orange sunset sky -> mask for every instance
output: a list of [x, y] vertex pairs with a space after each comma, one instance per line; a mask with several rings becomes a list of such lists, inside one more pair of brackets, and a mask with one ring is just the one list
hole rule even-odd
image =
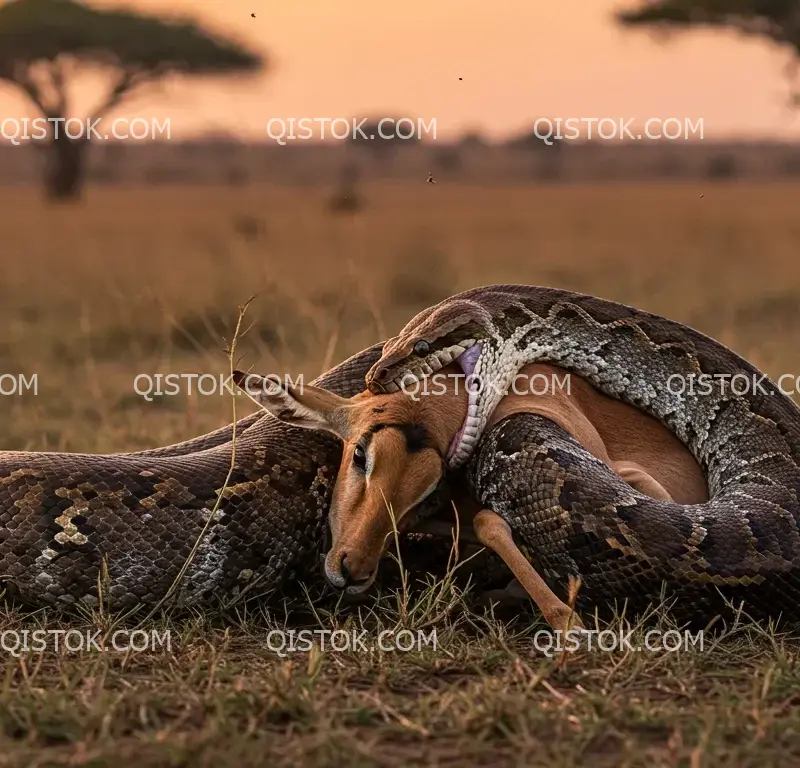
[[[703, 118], [706, 138], [777, 137], [800, 139], [800, 115], [787, 108], [789, 87], [782, 73], [789, 53], [761, 41], [722, 32], [694, 31], [661, 45], [646, 30], [623, 30], [613, 21], [613, 11], [635, 3], [624, 0], [562, 0], [550, 4], [539, 0], [406, 0], [391, 3], [356, 0], [139, 0], [134, 7], [146, 12], [188, 14], [271, 55], [274, 67], [268, 74], [247, 81], [170, 83], [157, 96], [144, 96], [117, 109], [115, 116], [170, 117], [173, 138], [209, 131], [234, 133], [251, 138], [264, 137], [267, 120], [274, 117], [420, 116], [427, 121], [435, 117], [438, 138], [451, 138], [468, 129], [477, 129], [493, 139], [531, 128], [536, 117], [689, 118]], [[32, 114], [22, 101], [5, 88], [0, 94], [0, 106], [6, 117]], [[84, 113], [93, 99], [92, 85], [84, 83], [76, 97], [76, 113]], [[132, 6], [107, 0], [102, 5]]]

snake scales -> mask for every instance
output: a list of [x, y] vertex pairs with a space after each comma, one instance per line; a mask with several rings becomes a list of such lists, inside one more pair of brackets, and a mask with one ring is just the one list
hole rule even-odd
[[[391, 392], [431, 374], [456, 358], [476, 382], [462, 439], [451, 458], [451, 467], [465, 466], [466, 478], [480, 503], [502, 515], [552, 588], [563, 595], [569, 574], [581, 577], [584, 606], [626, 598], [633, 607], [658, 599], [663, 586], [676, 601], [674, 615], [702, 618], [742, 602], [749, 615], [800, 619], [800, 408], [756, 368], [718, 342], [676, 322], [623, 305], [565, 291], [521, 285], [497, 285], [467, 291], [421, 313], [385, 345], [383, 355], [366, 376], [371, 390]], [[653, 499], [636, 491], [553, 422], [534, 415], [508, 417], [484, 433], [485, 422], [521, 367], [532, 362], [549, 362], [582, 377], [605, 394], [644, 410], [671, 430], [695, 456], [708, 482], [709, 502], [687, 506]]]
[[[583, 600], [656, 599], [663, 581], [677, 592], [682, 606], [697, 614], [717, 607], [719, 593], [742, 599], [754, 610], [791, 615], [800, 605], [799, 565], [800, 413], [793, 402], [751, 365], [720, 344], [685, 326], [617, 303], [559, 290], [526, 286], [491, 286], [462, 293], [418, 315], [397, 338], [359, 353], [322, 376], [316, 383], [346, 397], [363, 390], [366, 377], [372, 388], [390, 389], [401, 376], [431, 373], [475, 342], [474, 373], [501, 386], [526, 362], [551, 362], [587, 379], [602, 392], [643, 409], [663, 422], [694, 454], [708, 478], [710, 501], [702, 506], [681, 506], [641, 496], [550, 421], [530, 415], [510, 417], [483, 434], [483, 426], [498, 395], [492, 387], [475, 397], [461, 450], [452, 462], [482, 502], [503, 516], [549, 583], [559, 590], [568, 574], [581, 575]], [[233, 425], [173, 446], [130, 454], [98, 455], [17, 452], [0, 454], [0, 573], [10, 593], [26, 603], [66, 606], [97, 603], [99, 580], [107, 569], [105, 597], [112, 606], [134, 606], [163, 600], [199, 540], [174, 599], [181, 605], [201, 605], [248, 591], [272, 591], [295, 575], [315, 574], [328, 504], [341, 454], [340, 444], [325, 434], [289, 427], [267, 415], [255, 414], [236, 423], [235, 463], [230, 477]], [[753, 376], [760, 386], [737, 396], [717, 382], [709, 395], [679, 396], [666, 384], [670, 376], [703, 373]], [[430, 514], [447, 507], [442, 495], [427, 500]], [[222, 496], [214, 520], [208, 520], [218, 497]]]
[[[0, 452], [0, 573], [11, 596], [24, 603], [63, 606], [98, 604], [98, 578], [109, 585], [101, 595], [110, 607], [130, 608], [164, 599], [188, 558], [190, 563], [172, 600], [179, 606], [215, 604], [251, 593], [269, 592], [301, 573], [307, 582], [318, 573], [315, 561], [323, 536], [326, 513], [341, 454], [341, 446], [330, 436], [287, 426], [261, 412], [216, 431], [179, 444], [137, 453], [106, 455]], [[335, 367], [316, 382], [347, 397], [364, 389], [364, 373], [381, 352], [378, 344]], [[208, 520], [220, 494], [214, 520]]]

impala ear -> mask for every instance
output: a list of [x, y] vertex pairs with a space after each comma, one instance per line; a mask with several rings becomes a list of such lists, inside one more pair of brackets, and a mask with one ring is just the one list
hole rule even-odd
[[283, 422], [299, 427], [331, 432], [342, 439], [347, 439], [349, 431], [349, 423], [347, 418], [348, 406], [352, 406], [349, 400], [321, 388], [301, 383], [297, 386], [283, 382], [277, 377], [263, 377], [257, 374], [243, 372], [238, 370], [233, 372], [233, 380], [252, 400]]

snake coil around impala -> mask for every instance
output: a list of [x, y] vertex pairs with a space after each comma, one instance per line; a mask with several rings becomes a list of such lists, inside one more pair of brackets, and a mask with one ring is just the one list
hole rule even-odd
[[[665, 583], [685, 612], [703, 615], [731, 597], [755, 614], [800, 617], [800, 409], [756, 368], [721, 344], [679, 323], [610, 301], [555, 289], [513, 285], [484, 287], [459, 294], [421, 313], [395, 338], [359, 353], [322, 376], [316, 383], [346, 397], [370, 387], [390, 392], [405, 377], [426, 376], [473, 347], [473, 370], [503, 387], [524, 364], [548, 361], [586, 379], [601, 392], [639, 408], [658, 419], [688, 447], [706, 475], [710, 498], [706, 504], [685, 506], [644, 497], [547, 419], [528, 415], [512, 417], [483, 432], [493, 402], [489, 394], [477, 396], [453, 470], [462, 469], [476, 496], [506, 519], [520, 544], [555, 590], [562, 589], [569, 574], [582, 577], [581, 600], [601, 604], [620, 598], [644, 603], [657, 600]], [[237, 422], [232, 476], [232, 425], [182, 444], [133, 454], [0, 453], [0, 574], [10, 593], [26, 603], [70, 606], [97, 602], [99, 581], [107, 571], [107, 597], [112, 606], [151, 604], [163, 599], [190, 558], [174, 598], [180, 605], [201, 605], [243, 592], [257, 582], [259, 592], [276, 589], [290, 577], [314, 572], [342, 447], [323, 433], [290, 427], [261, 412]], [[712, 392], [681, 391], [669, 382], [699, 374], [745, 375], [752, 384], [739, 395], [721, 378], [713, 379]]]
[[[718, 342], [679, 323], [620, 304], [558, 290], [520, 285], [497, 285], [467, 291], [421, 313], [384, 346], [382, 357], [367, 374], [368, 385], [375, 391], [395, 391], [457, 359], [480, 384], [470, 396], [469, 416], [450, 466], [466, 465], [467, 478], [481, 503], [502, 515], [552, 588], [563, 595], [568, 575], [580, 576], [585, 603], [601, 607], [616, 599], [643, 606], [669, 593], [677, 615], [701, 618], [742, 605], [749, 615], [800, 619], [800, 408], [755, 367]], [[487, 419], [521, 367], [534, 361], [555, 364], [585, 379], [603, 393], [643, 410], [660, 421], [687, 446], [702, 468], [709, 490], [709, 502], [691, 506], [656, 500], [637, 492], [551, 421], [531, 415], [511, 417], [483, 433]]]

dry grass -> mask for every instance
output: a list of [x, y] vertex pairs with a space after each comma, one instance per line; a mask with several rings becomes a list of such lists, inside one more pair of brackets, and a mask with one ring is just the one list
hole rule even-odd
[[[109, 452], [139, 449], [181, 440], [230, 421], [230, 398], [181, 394], [147, 402], [133, 392], [134, 377], [143, 373], [222, 373], [228, 369], [223, 344], [236, 322], [237, 305], [258, 293], [248, 315], [254, 324], [240, 345], [257, 371], [311, 375], [401, 327], [416, 311], [457, 290], [492, 282], [536, 283], [587, 291], [671, 316], [719, 338], [773, 375], [800, 374], [800, 223], [797, 185], [676, 185], [527, 188], [453, 188], [420, 184], [367, 187], [362, 213], [331, 215], [328, 192], [269, 188], [97, 191], [84, 210], [45, 211], [35, 192], [2, 190], [4, 248], [0, 257], [0, 373], [38, 375], [38, 394], [0, 397], [3, 449]], [[266, 634], [281, 617], [244, 616], [225, 627], [217, 617], [152, 620], [147, 629], [171, 629], [171, 650], [142, 653], [30, 653], [19, 659], [0, 648], [4, 671], [0, 708], [1, 765], [123, 765], [398, 764], [787, 765], [800, 758], [800, 720], [796, 714], [797, 642], [746, 622], [697, 651], [672, 653], [576, 653], [550, 660], [531, 647], [530, 633], [541, 628], [525, 608], [516, 620], [487, 617], [451, 584], [437, 590], [373, 598], [362, 606], [306, 618], [309, 626], [365, 626], [374, 642], [380, 626], [437, 629], [438, 648], [405, 653], [313, 651], [278, 657], [265, 646]], [[60, 626], [54, 617], [8, 613], [0, 621], [0, 630]], [[109, 616], [86, 618], [86, 627], [105, 632]]]

